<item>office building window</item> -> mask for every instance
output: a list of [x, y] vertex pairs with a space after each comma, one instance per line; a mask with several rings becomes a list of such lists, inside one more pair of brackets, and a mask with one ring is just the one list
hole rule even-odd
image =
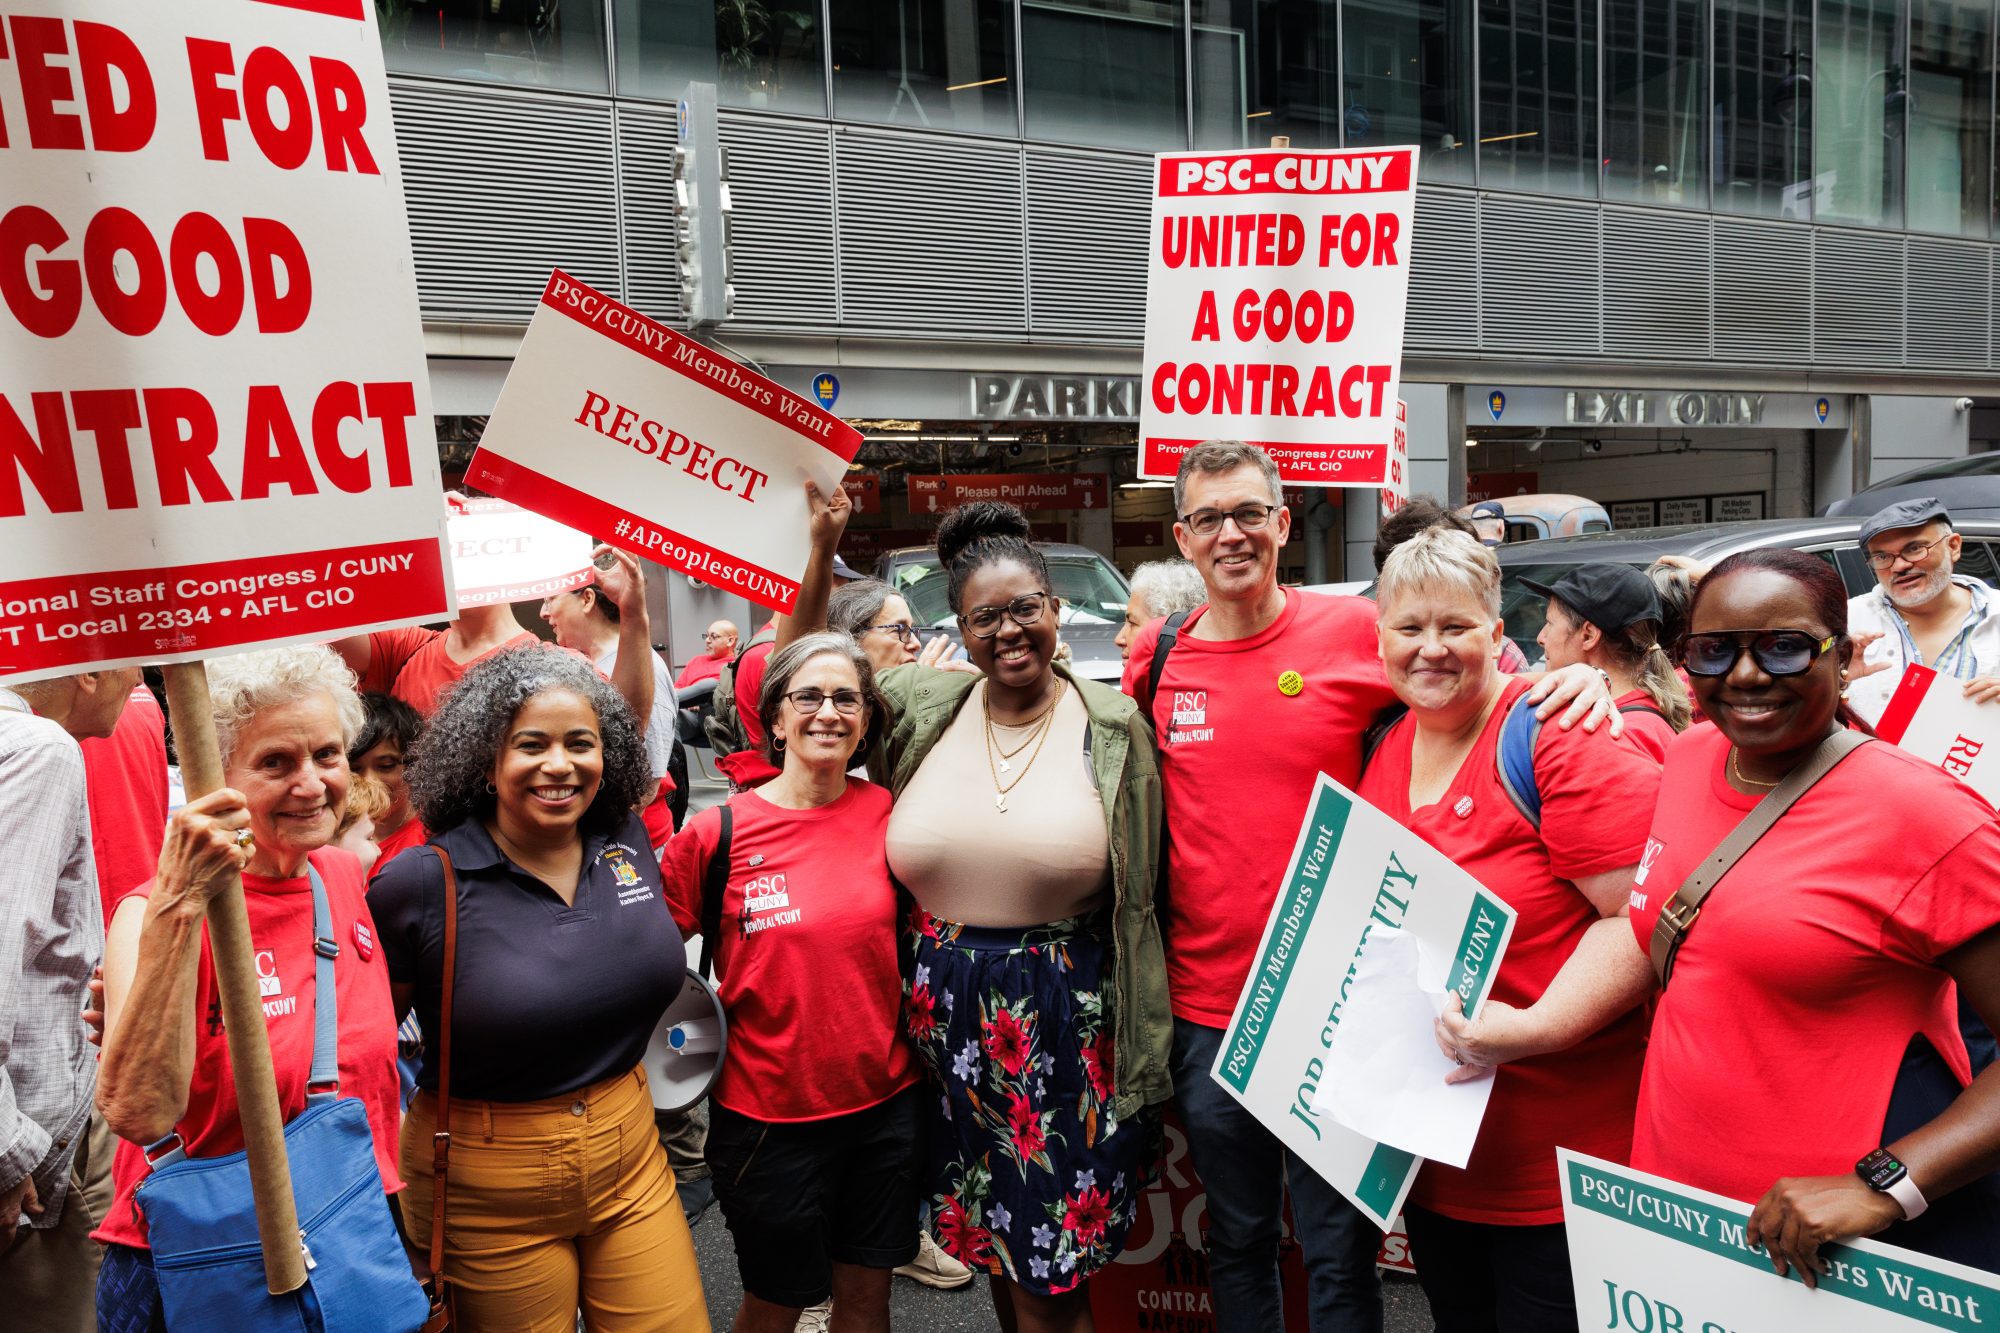
[[1813, 71], [1816, 164], [1814, 214], [1818, 220], [1895, 227], [1903, 224], [1902, 188], [1910, 96], [1903, 14], [1898, 0], [1823, 0], [1818, 12], [1817, 54]]
[[820, 0], [613, 0], [619, 93], [627, 96], [676, 98], [691, 80], [715, 83], [720, 105], [824, 116], [827, 112]]
[[1183, 8], [1179, 0], [1022, 0], [1022, 67], [1027, 135], [1034, 139], [1158, 150], [1185, 148], [1187, 141]]
[[605, 91], [607, 82], [603, 0], [375, 0], [387, 68], [397, 71], [445, 77], [588, 91]]
[[1016, 135], [1013, 5], [1003, 0], [831, 0], [834, 116], [907, 126]]
[[1715, 0], [1716, 149], [1712, 203], [1719, 211], [1807, 220], [1812, 214], [1812, 0]]
[[1593, 197], [1598, 191], [1598, 41], [1596, 0], [1479, 0], [1479, 181], [1488, 187]]
[[1350, 4], [1344, 8], [1344, 82], [1342, 122], [1348, 147], [1418, 144], [1420, 176], [1425, 180], [1471, 182], [1476, 168], [1472, 105], [1472, 0], [1411, 0], [1394, 6]]
[[1707, 0], [1604, 0], [1605, 141], [1604, 146], [1604, 197], [1658, 204], [1701, 207], [1707, 204]]
[[1338, 7], [1323, 0], [1195, 0], [1192, 19], [1194, 74], [1194, 146], [1219, 149], [1265, 146], [1273, 136], [1286, 136], [1299, 148], [1338, 148], [1341, 142]]
[[1908, 227], [1915, 231], [1985, 236], [1988, 227], [1993, 118], [1991, 10], [1987, 0], [1913, 0], [1910, 38]]

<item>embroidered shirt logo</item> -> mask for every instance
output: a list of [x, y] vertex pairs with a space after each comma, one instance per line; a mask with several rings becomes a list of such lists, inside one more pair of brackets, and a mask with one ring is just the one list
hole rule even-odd
[[643, 880], [631, 858], [631, 851], [620, 844], [605, 848], [601, 858], [612, 874], [619, 907], [624, 907], [651, 900], [654, 895], [652, 885]]

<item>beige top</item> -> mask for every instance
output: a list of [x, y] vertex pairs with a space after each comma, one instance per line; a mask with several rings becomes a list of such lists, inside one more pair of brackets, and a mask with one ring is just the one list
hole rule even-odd
[[1106, 819], [1084, 744], [1088, 716], [1075, 688], [1066, 684], [1038, 757], [1030, 726], [994, 728], [993, 766], [1000, 764], [1003, 752], [1015, 752], [998, 782], [1007, 789], [1004, 812], [998, 808], [985, 731], [985, 683], [979, 683], [897, 799], [889, 823], [886, 845], [890, 869], [924, 910], [947, 921], [977, 926], [1028, 927], [1076, 916], [1104, 904], [1111, 888]]

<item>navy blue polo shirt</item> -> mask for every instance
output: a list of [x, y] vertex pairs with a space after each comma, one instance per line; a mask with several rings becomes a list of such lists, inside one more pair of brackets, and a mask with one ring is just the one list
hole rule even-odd
[[[556, 1098], [630, 1070], [639, 1063], [655, 1026], [684, 983], [686, 963], [683, 941], [662, 895], [658, 867], [639, 816], [629, 814], [616, 835], [586, 835], [584, 864], [573, 905], [504, 855], [476, 818], [431, 838], [451, 856], [459, 885], [452, 1097], [512, 1103]], [[419, 847], [397, 858], [374, 879], [367, 894], [393, 983], [415, 983], [414, 1009], [427, 1036], [419, 1086], [436, 1091], [443, 938], [443, 877], [438, 857]]]

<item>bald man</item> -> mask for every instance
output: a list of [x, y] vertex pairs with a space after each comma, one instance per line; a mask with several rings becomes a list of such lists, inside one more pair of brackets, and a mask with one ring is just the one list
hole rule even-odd
[[719, 675], [721, 668], [733, 659], [738, 650], [739, 630], [733, 622], [723, 619], [713, 623], [703, 635], [704, 653], [691, 660], [674, 683], [677, 689]]

